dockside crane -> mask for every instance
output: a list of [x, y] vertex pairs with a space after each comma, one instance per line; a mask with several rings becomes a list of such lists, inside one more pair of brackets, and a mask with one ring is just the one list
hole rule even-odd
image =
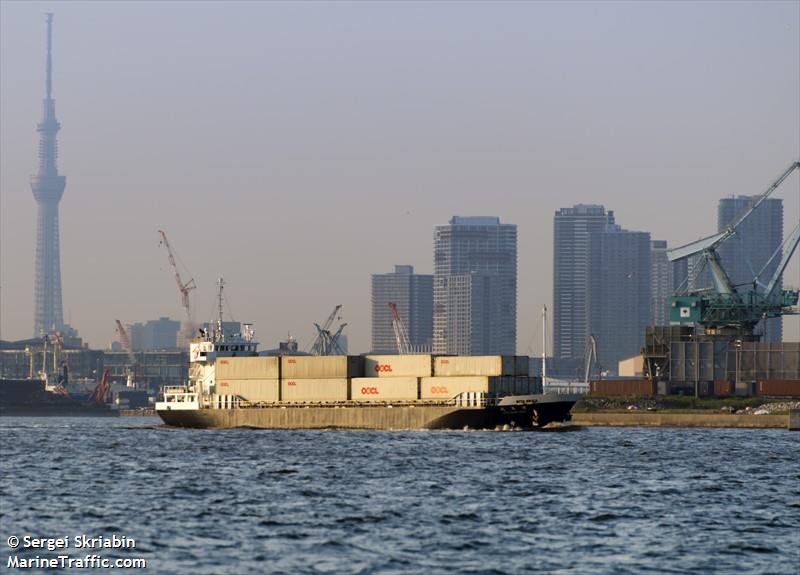
[[314, 325], [317, 330], [317, 336], [309, 352], [313, 355], [344, 355], [344, 351], [341, 347], [338, 342], [347, 323], [341, 324], [338, 329], [333, 335], [330, 330], [342, 307], [339, 303], [334, 309], [322, 326], [316, 323]]
[[[752, 334], [756, 325], [763, 319], [798, 313], [797, 306], [800, 293], [796, 290], [779, 290], [780, 280], [800, 241], [800, 222], [750, 284], [735, 286], [723, 267], [716, 250], [726, 241], [733, 237], [744, 221], [796, 170], [800, 170], [800, 161], [794, 161], [767, 190], [755, 198], [750, 207], [737, 219], [723, 230], [715, 234], [668, 251], [668, 259], [673, 262], [697, 255], [710, 268], [714, 290], [694, 290], [685, 295], [676, 295], [671, 299], [670, 318], [671, 322], [700, 324], [709, 335], [735, 336]], [[765, 284], [760, 277], [769, 265], [782, 251], [782, 256], [773, 275]]]
[[186, 316], [182, 331], [182, 335], [186, 344], [191, 340], [194, 334], [194, 322], [189, 295], [192, 289], [196, 288], [195, 280], [192, 278], [185, 282], [182, 280], [173, 251], [165, 233], [163, 230], [159, 230], [160, 240], [160, 244], [166, 248], [169, 262], [173, 270], [176, 283], [181, 296], [181, 302]]
[[398, 354], [403, 355], [408, 355], [412, 353], [412, 349], [408, 335], [404, 325], [401, 319], [395, 303], [391, 302], [387, 304], [391, 312], [392, 318], [392, 325], [394, 332], [397, 346]]

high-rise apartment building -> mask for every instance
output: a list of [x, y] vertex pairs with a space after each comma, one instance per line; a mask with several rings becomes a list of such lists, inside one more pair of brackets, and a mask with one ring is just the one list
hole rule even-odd
[[411, 346], [414, 351], [429, 351], [431, 347], [433, 318], [433, 275], [415, 274], [413, 266], [407, 265], [396, 265], [394, 272], [372, 275], [372, 352], [387, 354], [399, 353], [392, 323], [392, 316], [388, 303], [393, 303], [397, 306], [398, 314], [407, 332]]
[[516, 354], [517, 264], [517, 227], [512, 224], [502, 224], [498, 217], [466, 217], [454, 216], [448, 225], [436, 226], [434, 235], [433, 334], [433, 352], [439, 354], [477, 355], [486, 354]]
[[[734, 285], [750, 289], [755, 275], [762, 271], [760, 278], [765, 285], [776, 270], [782, 254], [778, 253], [773, 257], [781, 248], [783, 241], [783, 200], [778, 198], [769, 198], [760, 205], [737, 230], [737, 235], [721, 245], [718, 251], [723, 266]], [[729, 225], [735, 222], [752, 204], [756, 198], [747, 195], [720, 199], [718, 207], [718, 231], [722, 231]], [[762, 322], [756, 327], [756, 331], [764, 334], [764, 341], [782, 341], [782, 318], [772, 318]], [[781, 281], [778, 290], [783, 286]]]
[[[604, 370], [616, 371], [619, 360], [635, 355], [640, 350], [645, 327], [653, 318], [652, 286], [654, 279], [650, 233], [625, 230], [615, 224], [614, 213], [600, 205], [581, 205], [557, 210], [554, 221], [554, 295], [553, 310], [554, 356], [565, 370], [569, 367], [577, 367], [583, 359], [589, 337], [594, 336], [597, 342], [598, 360]], [[658, 250], [667, 249], [659, 243]]]
[[668, 259], [667, 252], [667, 242], [663, 240], [652, 240], [651, 245], [651, 325], [669, 325], [669, 305], [670, 299], [674, 292], [673, 265]]
[[614, 211], [606, 211], [602, 205], [588, 205], [581, 204], [568, 208], [562, 208], [556, 212], [554, 220], [553, 355], [556, 360], [566, 363], [582, 361], [590, 330], [589, 321], [590, 241], [590, 234], [603, 231], [614, 224]]
[[629, 231], [614, 225], [590, 234], [590, 251], [588, 307], [589, 315], [588, 330], [596, 339], [598, 360], [603, 369], [616, 372], [619, 361], [638, 354], [642, 346], [645, 329], [651, 320], [652, 252], [650, 233]]
[[179, 321], [171, 320], [167, 317], [162, 317], [157, 320], [152, 320], [148, 321], [144, 324], [138, 323], [128, 326], [128, 330], [132, 351], [138, 351], [164, 350], [177, 348], [177, 336], [181, 325]]

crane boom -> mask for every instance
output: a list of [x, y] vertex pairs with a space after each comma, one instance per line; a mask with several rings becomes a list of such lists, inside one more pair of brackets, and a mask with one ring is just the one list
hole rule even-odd
[[407, 355], [411, 353], [411, 345], [408, 335], [399, 315], [396, 304], [391, 302], [388, 305], [391, 311], [392, 317], [392, 324], [397, 345], [398, 353], [402, 355]]
[[173, 270], [176, 283], [181, 295], [181, 302], [186, 314], [186, 321], [183, 330], [184, 336], [187, 340], [191, 339], [194, 329], [189, 295], [191, 290], [197, 288], [194, 279], [190, 278], [187, 282], [183, 282], [170, 244], [164, 231], [159, 229], [160, 242], [167, 250], [169, 262]]
[[767, 190], [757, 197], [748, 209], [733, 223], [729, 225], [722, 231], [702, 239], [690, 243], [683, 246], [672, 249], [667, 252], [669, 261], [674, 262], [691, 256], [700, 253], [715, 249], [724, 242], [735, 234], [737, 229], [752, 213], [756, 209], [766, 200], [795, 169], [800, 169], [800, 161], [795, 161], [781, 175], [778, 179], [771, 184]]
[[121, 342], [128, 356], [131, 365], [135, 364], [135, 356], [134, 356], [130, 340], [126, 331], [122, 323], [117, 318], [116, 322], [117, 326], [117, 330], [119, 333]]

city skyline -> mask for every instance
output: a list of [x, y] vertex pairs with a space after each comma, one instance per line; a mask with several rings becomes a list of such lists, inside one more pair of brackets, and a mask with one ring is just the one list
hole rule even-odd
[[[552, 212], [565, 205], [600, 202], [614, 209], [620, 222], [677, 246], [712, 232], [719, 197], [759, 193], [800, 152], [798, 4], [628, 5], [475, 5], [362, 6], [238, 5], [228, 8], [204, 4], [120, 5], [70, 3], [57, 5], [55, 88], [63, 123], [61, 163], [71, 188], [60, 207], [64, 319], [97, 349], [115, 338], [114, 318], [127, 323], [162, 316], [181, 318], [180, 300], [156, 232], [167, 229], [178, 253], [198, 283], [195, 302], [198, 322], [212, 315], [215, 277], [225, 276], [236, 320], [254, 322], [265, 349], [291, 331], [305, 345], [334, 304], [343, 303], [352, 350], [369, 348], [369, 276], [399, 260], [431, 273], [430, 231], [455, 213], [496, 215], [519, 226], [518, 352], [536, 354], [541, 350], [539, 310], [552, 301]], [[50, 4], [3, 2], [0, 63], [0, 338], [28, 338], [34, 310], [35, 205], [27, 177], [35, 168], [43, 49], [41, 24]], [[796, 174], [786, 183], [785, 218], [798, 214]], [[577, 22], [561, 43], [546, 31], [565, 22]], [[665, 50], [658, 41], [665, 32], [688, 41]], [[800, 268], [794, 261], [784, 284], [800, 285]], [[785, 336], [797, 339], [797, 317], [786, 321]], [[616, 40], [594, 48], [613, 29]]]

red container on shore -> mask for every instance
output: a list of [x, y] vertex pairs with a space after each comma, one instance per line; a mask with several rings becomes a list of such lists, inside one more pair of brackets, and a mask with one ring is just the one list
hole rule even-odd
[[642, 379], [619, 379], [615, 380], [608, 380], [594, 381], [590, 382], [590, 395], [608, 395], [631, 396], [651, 396], [656, 394], [656, 384], [650, 380]]
[[718, 380], [714, 382], [713, 396], [718, 397], [726, 397], [735, 395], [735, 386], [734, 382], [729, 381], [725, 380]]
[[758, 380], [756, 388], [756, 395], [766, 396], [800, 397], [800, 380]]

